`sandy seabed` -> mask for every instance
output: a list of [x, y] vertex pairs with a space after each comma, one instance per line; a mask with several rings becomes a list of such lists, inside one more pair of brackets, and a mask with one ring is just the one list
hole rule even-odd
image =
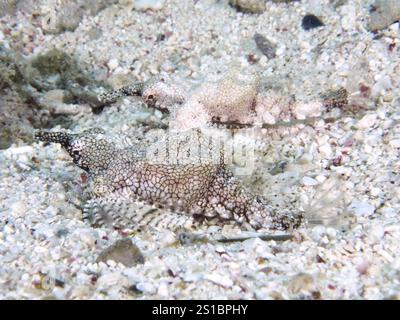
[[[319, 93], [342, 87], [349, 93], [349, 110], [333, 120], [321, 119], [310, 123], [266, 129], [256, 135], [254, 170], [242, 177], [243, 183], [251, 191], [268, 196], [279, 205], [304, 212], [305, 216], [322, 222], [306, 225], [295, 231], [294, 239], [286, 241], [264, 241], [257, 238], [231, 243], [204, 242], [180, 245], [172, 231], [166, 230], [144, 232], [133, 235], [131, 239], [143, 254], [144, 262], [128, 267], [113, 261], [95, 263], [99, 253], [126, 234], [109, 228], [94, 228], [82, 220], [83, 192], [88, 187], [80, 169], [74, 166], [60, 147], [16, 138], [8, 148], [0, 150], [0, 299], [372, 299], [399, 299], [400, 281], [400, 176], [400, 89], [399, 23], [394, 21], [380, 30], [369, 30], [373, 1], [296, 1], [285, 3], [266, 2], [265, 10], [256, 14], [240, 12], [225, 1], [210, 0], [188, 1], [106, 1], [103, 9], [89, 14], [85, 10], [71, 31], [65, 31], [52, 20], [46, 25], [55, 10], [75, 1], [42, 0], [19, 2], [17, 9], [0, 17], [0, 45], [29, 57], [57, 48], [98, 71], [98, 76], [115, 88], [135, 80], [146, 80], [155, 75], [166, 74], [183, 88], [196, 88], [203, 82], [216, 79], [232, 70], [257, 70], [266, 86], [278, 90], [282, 96], [295, 96], [297, 101], [312, 102]], [[69, 108], [69, 125], [55, 124], [55, 130], [66, 127], [74, 133], [94, 126], [103, 128], [110, 134], [145, 138], [154, 123], [168, 123], [168, 115], [144, 107], [139, 98], [123, 98], [99, 112], [77, 102], [64, 103], [50, 90], [46, 97], [54, 100], [51, 106], [60, 113]], [[1, 93], [3, 122], [12, 121], [24, 132], [33, 133], [32, 112], [29, 102], [12, 103], [15, 93], [7, 87]], [[261, 34], [274, 44], [276, 56], [269, 58], [258, 49], [254, 40], [254, 33]], [[303, 16], [310, 13], [318, 16], [325, 25], [306, 31], [300, 26]], [[241, 233], [237, 226], [203, 226], [200, 231], [231, 235]], [[11, 120], [20, 106], [28, 111]], [[272, 169], [283, 160], [286, 165], [276, 172]]]

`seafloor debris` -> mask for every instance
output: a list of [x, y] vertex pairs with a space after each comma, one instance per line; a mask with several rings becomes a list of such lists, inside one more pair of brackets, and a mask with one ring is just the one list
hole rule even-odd
[[[67, 101], [62, 102], [70, 102], [74, 100], [81, 100], [93, 106], [97, 106], [100, 104], [97, 98], [97, 90], [100, 88], [111, 88], [102, 81], [97, 80], [80, 66], [75, 59], [64, 52], [56, 49], [51, 50], [45, 53], [26, 58], [15, 52], [0, 47], [0, 88], [11, 87], [17, 91], [23, 98], [32, 102], [39, 106], [48, 108], [46, 94], [53, 90], [64, 90]], [[56, 106], [60, 104], [55, 104], [51, 106]], [[68, 113], [67, 109], [64, 113]], [[71, 113], [75, 112], [72, 109]]]
[[[194, 222], [207, 220], [217, 223], [225, 223], [234, 222], [255, 229], [263, 228], [284, 230], [299, 227], [303, 216], [274, 209], [264, 198], [246, 193], [225, 164], [221, 153], [220, 164], [209, 163], [176, 165], [166, 164], [153, 164], [138, 157], [130, 151], [116, 148], [114, 144], [108, 141], [103, 130], [95, 128], [87, 130], [80, 134], [72, 134], [64, 132], [38, 131], [34, 137], [40, 141], [60, 143], [70, 155], [76, 165], [89, 173], [93, 184], [92, 192], [93, 198], [85, 205], [85, 214], [92, 223], [98, 225], [107, 225], [119, 228], [159, 227], [173, 229], [192, 226]], [[138, 211], [132, 210], [132, 204], [139, 201], [171, 211], [157, 215], [157, 210]]]

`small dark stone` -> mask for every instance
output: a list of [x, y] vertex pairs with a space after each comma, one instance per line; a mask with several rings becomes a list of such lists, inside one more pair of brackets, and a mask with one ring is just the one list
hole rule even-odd
[[261, 34], [255, 33], [253, 38], [258, 48], [267, 58], [271, 59], [275, 58], [276, 54], [276, 45], [275, 45]]
[[313, 299], [316, 300], [320, 300], [321, 298], [321, 293], [318, 291], [312, 291], [311, 294]]
[[160, 42], [165, 40], [166, 37], [165, 34], [158, 34], [156, 40], [156, 42]]
[[99, 105], [101, 106], [93, 106], [91, 109], [93, 114], [97, 115], [102, 113], [104, 109], [105, 106], [103, 105]]
[[59, 279], [56, 278], [54, 281], [55, 286], [63, 288], [65, 287], [65, 282], [63, 280]]
[[65, 228], [61, 228], [56, 231], [56, 236], [59, 238], [61, 238], [65, 236], [69, 233], [69, 230]]
[[302, 28], [307, 31], [318, 27], [324, 26], [323, 22], [317, 17], [316, 16], [311, 14], [307, 14], [307, 15], [303, 17], [302, 22]]
[[143, 292], [137, 288], [136, 284], [131, 285], [128, 289], [128, 291], [134, 294], [142, 294]]
[[167, 272], [167, 274], [171, 277], [175, 278], [177, 275], [170, 269], [168, 269]]
[[286, 168], [288, 163], [285, 161], [278, 161], [274, 166], [269, 172], [272, 175], [276, 175], [284, 172]]

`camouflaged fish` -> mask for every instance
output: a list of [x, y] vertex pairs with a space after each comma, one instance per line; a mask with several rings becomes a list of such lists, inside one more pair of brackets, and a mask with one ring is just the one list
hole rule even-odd
[[107, 104], [112, 103], [125, 96], [139, 96], [147, 106], [158, 109], [171, 114], [170, 121], [170, 127], [183, 130], [194, 128], [206, 128], [215, 125], [240, 128], [247, 127], [260, 127], [281, 124], [296, 123], [300, 121], [320, 119], [325, 117], [332, 118], [331, 109], [343, 109], [348, 103], [348, 92], [343, 88], [327, 91], [311, 101], [303, 102], [281, 94], [274, 90], [262, 90], [260, 83], [260, 78], [258, 74], [242, 74], [235, 69], [217, 81], [211, 82], [205, 82], [198, 88], [192, 91], [184, 90], [166, 77], [155, 77], [145, 82], [137, 82], [113, 91], [100, 94], [97, 99], [102, 103]]
[[[154, 164], [128, 150], [119, 148], [107, 139], [104, 129], [93, 128], [78, 134], [59, 132], [39, 131], [34, 135], [37, 140], [45, 142], [59, 143], [68, 153], [76, 165], [88, 173], [92, 184], [92, 199], [84, 206], [84, 215], [94, 226], [108, 226], [118, 228], [142, 229], [149, 226], [169, 229], [188, 228], [205, 221], [220, 224], [232, 222], [254, 229], [264, 228], [269, 229], [285, 230], [299, 227], [303, 216], [275, 210], [264, 198], [251, 195], [245, 191], [224, 163], [222, 154], [220, 163], [170, 164]], [[137, 206], [141, 203], [152, 206], [152, 210], [142, 210]], [[165, 209], [160, 211], [154, 208]]]

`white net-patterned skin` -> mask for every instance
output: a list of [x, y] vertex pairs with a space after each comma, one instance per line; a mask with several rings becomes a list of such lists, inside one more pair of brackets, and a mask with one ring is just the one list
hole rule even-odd
[[[220, 224], [232, 221], [256, 229], [262, 228], [284, 230], [300, 227], [302, 216], [274, 210], [264, 198], [251, 196], [241, 186], [222, 161], [218, 164], [211, 163], [193, 164], [152, 164], [142, 158], [134, 157], [132, 153], [117, 148], [105, 138], [103, 130], [95, 128], [87, 130], [80, 134], [40, 131], [34, 136], [38, 141], [60, 143], [72, 158], [75, 164], [89, 173], [92, 181], [92, 190], [93, 198], [85, 205], [84, 216], [95, 225], [107, 225], [119, 228], [141, 229], [149, 226], [173, 229], [192, 226], [196, 222], [207, 220]], [[141, 210], [141, 203], [166, 210]]]
[[170, 124], [178, 129], [203, 128], [218, 125], [230, 127], [259, 127], [285, 123], [295, 123], [299, 121], [318, 119], [322, 117], [332, 118], [338, 115], [331, 110], [343, 111], [348, 103], [348, 94], [345, 88], [341, 88], [325, 92], [318, 97], [307, 102], [297, 101], [292, 97], [285, 96], [274, 90], [260, 90], [259, 76], [255, 75], [242, 75], [236, 71], [226, 75], [216, 82], [204, 82], [200, 87], [193, 91], [186, 91], [173, 83], [168, 78], [156, 77], [142, 83], [138, 82], [107, 93], [101, 94], [98, 98], [101, 102], [107, 104], [115, 102], [118, 98], [126, 96], [140, 96], [147, 106], [171, 113]]

